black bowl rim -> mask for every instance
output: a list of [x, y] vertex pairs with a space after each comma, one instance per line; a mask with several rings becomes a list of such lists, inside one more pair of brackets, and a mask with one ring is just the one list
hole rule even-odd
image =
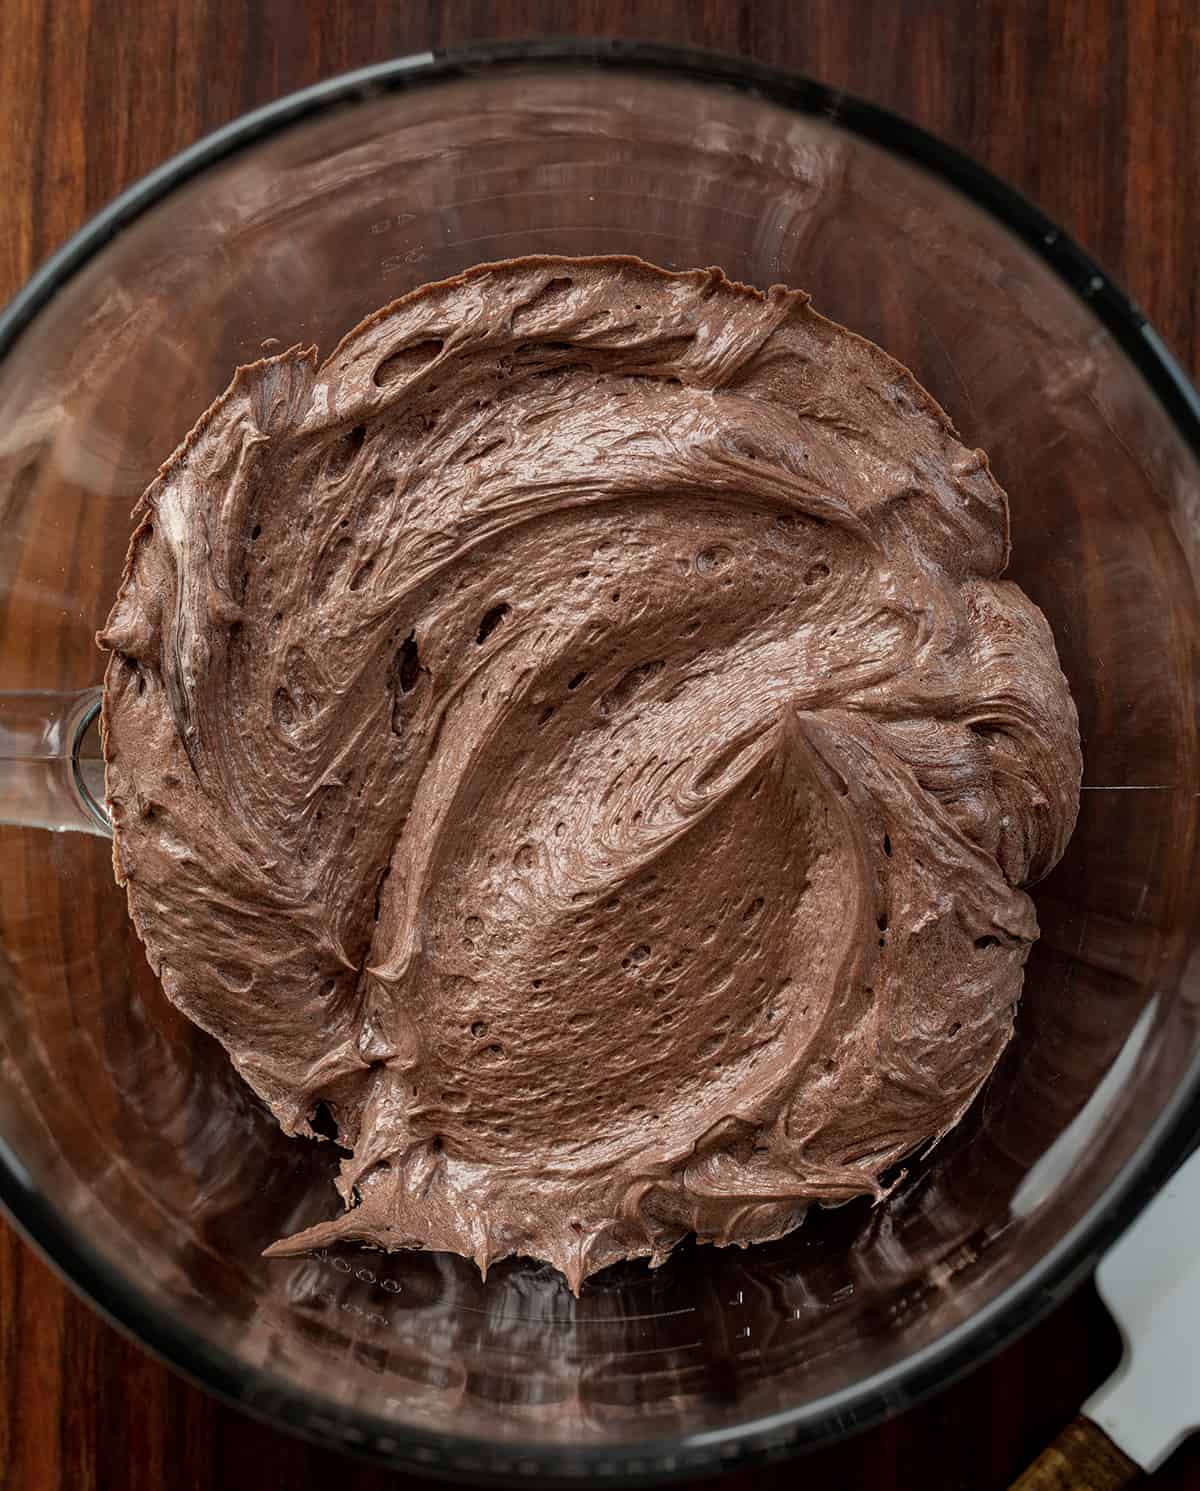
[[[722, 1429], [675, 1437], [586, 1447], [541, 1443], [495, 1442], [398, 1426], [388, 1419], [336, 1406], [243, 1361], [160, 1312], [39, 1194], [16, 1153], [0, 1138], [0, 1201], [18, 1226], [72, 1286], [113, 1323], [193, 1381], [241, 1408], [312, 1440], [430, 1476], [518, 1485], [536, 1476], [586, 1483], [658, 1483], [816, 1447], [870, 1426], [928, 1396], [992, 1355], [1069, 1294], [1172, 1173], [1200, 1132], [1200, 1054], [1140, 1145], [1101, 1197], [1038, 1263], [965, 1321], [902, 1361], [820, 1400]], [[1002, 223], [1092, 310], [1152, 390], [1185, 444], [1200, 463], [1200, 396], [1153, 327], [1106, 272], [1030, 201], [959, 151], [899, 116], [814, 80], [720, 54], [610, 40], [566, 40], [481, 44], [415, 54], [346, 73], [281, 98], [209, 134], [136, 182], [90, 220], [36, 272], [0, 315], [0, 360], [57, 292], [127, 226], [191, 178], [248, 146], [329, 108], [502, 69], [582, 67], [653, 73], [742, 92], [807, 116], [818, 116], [938, 175]]]

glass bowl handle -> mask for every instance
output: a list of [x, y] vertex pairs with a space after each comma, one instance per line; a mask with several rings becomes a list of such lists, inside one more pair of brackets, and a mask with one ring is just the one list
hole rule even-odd
[[80, 831], [110, 838], [111, 825], [104, 806], [104, 771], [99, 738], [99, 719], [102, 691], [98, 686], [71, 693], [46, 691], [0, 692], [0, 822], [59, 831]]

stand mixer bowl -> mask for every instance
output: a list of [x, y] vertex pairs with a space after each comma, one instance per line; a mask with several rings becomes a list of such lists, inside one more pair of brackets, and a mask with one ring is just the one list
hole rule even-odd
[[[474, 1479], [662, 1480], [830, 1439], [896, 1411], [978, 1361], [1077, 1282], [1178, 1158], [1200, 1111], [1200, 981], [1197, 977], [1197, 639], [1200, 616], [1200, 404], [1146, 323], [1095, 266], [1024, 201], [918, 130], [818, 86], [721, 59], [589, 45], [490, 49], [390, 63], [283, 100], [201, 143], [125, 194], [40, 272], [0, 321], [0, 1132], [0, 1200], [79, 1289], [168, 1360], [244, 1407], [319, 1439], [411, 1468]], [[112, 875], [91, 730], [102, 660], [93, 640], [118, 586], [136, 497], [239, 364], [298, 342], [328, 351], [364, 314], [421, 283], [522, 253], [633, 253], [675, 269], [718, 263], [733, 279], [805, 287], [821, 311], [879, 342], [937, 396], [1010, 493], [1014, 578], [1048, 615], [1081, 715], [1085, 768], [1080, 824], [1063, 862], [1034, 893], [1043, 935], [1031, 954], [1015, 1039], [966, 1121], [878, 1208], [863, 1201], [813, 1215], [794, 1236], [748, 1251], [685, 1247], [654, 1273], [638, 1262], [606, 1271], [574, 1299], [558, 1273], [523, 1259], [501, 1264], [486, 1280], [457, 1256], [349, 1251], [266, 1261], [265, 1245], [333, 1212], [333, 1149], [286, 1139], [213, 1042], [171, 1009], [148, 968]]]

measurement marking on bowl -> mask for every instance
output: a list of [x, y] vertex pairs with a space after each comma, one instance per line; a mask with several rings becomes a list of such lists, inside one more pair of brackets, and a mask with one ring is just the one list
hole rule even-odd
[[312, 1302], [319, 1303], [348, 1314], [352, 1314], [372, 1325], [384, 1328], [394, 1328], [394, 1322], [390, 1317], [376, 1312], [365, 1310], [351, 1302], [340, 1301], [330, 1291], [318, 1290], [311, 1297]]
[[406, 265], [422, 262], [425, 256], [423, 248], [417, 247], [402, 254], [398, 254], [386, 257], [379, 262], [379, 270], [384, 273], [389, 273]]
[[[1145, 785], [1137, 784], [1135, 785], [1114, 785], [1102, 786], [1082, 785], [1080, 791], [1169, 791], [1180, 790], [1173, 784], [1151, 784]], [[1200, 796], [1200, 791], [1194, 795]]]
[[411, 213], [402, 213], [392, 216], [386, 217], [371, 223], [368, 229], [369, 235], [376, 236], [396, 227], [402, 226], [414, 220], [415, 215]]
[[699, 1340], [684, 1344], [645, 1348], [637, 1348], [617, 1353], [618, 1356], [625, 1357], [635, 1355], [660, 1354], [671, 1352], [681, 1352], [699, 1348], [703, 1343]]
[[404, 1292], [404, 1286], [397, 1280], [389, 1276], [378, 1276], [369, 1268], [363, 1265], [356, 1266], [343, 1256], [332, 1255], [325, 1249], [316, 1249], [311, 1256], [313, 1260], [322, 1266], [331, 1268], [347, 1277], [355, 1277], [361, 1282], [382, 1290], [394, 1296]]
[[483, 1307], [462, 1304], [455, 1307], [461, 1311], [483, 1315], [497, 1321], [530, 1323], [546, 1326], [557, 1325], [575, 1327], [585, 1325], [623, 1324], [664, 1319], [695, 1313], [697, 1307], [682, 1307], [674, 1310], [644, 1314], [603, 1317], [560, 1319], [544, 1319], [534, 1316], [507, 1314], [497, 1314]]

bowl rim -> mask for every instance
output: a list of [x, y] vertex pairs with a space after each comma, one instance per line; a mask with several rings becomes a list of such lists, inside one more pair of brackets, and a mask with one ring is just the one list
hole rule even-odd
[[[239, 1358], [158, 1311], [130, 1279], [118, 1273], [35, 1188], [17, 1153], [0, 1137], [0, 1201], [19, 1230], [101, 1315], [192, 1381], [247, 1412], [318, 1442], [429, 1476], [517, 1484], [542, 1476], [587, 1483], [658, 1483], [816, 1447], [873, 1425], [934, 1393], [995, 1353], [1071, 1293], [1182, 1160], [1200, 1132], [1200, 1057], [1198, 1053], [1131, 1158], [1072, 1228], [1034, 1265], [971, 1316], [906, 1358], [819, 1400], [712, 1431], [587, 1447], [549, 1443], [487, 1440], [399, 1425], [378, 1415], [340, 1407]], [[571, 39], [467, 45], [412, 54], [345, 73], [280, 98], [212, 132], [142, 177], [94, 216], [40, 267], [0, 314], [0, 362], [59, 290], [124, 229], [180, 186], [231, 155], [330, 108], [504, 70], [592, 68], [649, 73], [740, 92], [805, 116], [817, 116], [931, 172], [960, 191], [1021, 240], [1095, 314], [1152, 390], [1181, 439], [1200, 463], [1200, 396], [1153, 326], [1106, 272], [1028, 199], [960, 151], [900, 116], [807, 77], [717, 53], [612, 40]]]

